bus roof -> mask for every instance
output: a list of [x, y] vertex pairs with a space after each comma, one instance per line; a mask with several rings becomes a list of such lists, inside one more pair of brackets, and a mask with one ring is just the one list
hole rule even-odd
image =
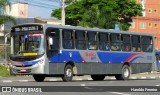
[[66, 29], [81, 30], [87, 31], [100, 32], [115, 33], [129, 34], [136, 35], [142, 35], [153, 36], [155, 35], [147, 33], [135, 32], [131, 32], [119, 30], [104, 29], [94, 28], [88, 28], [79, 26], [75, 26], [63, 25], [56, 25], [50, 24], [36, 23], [25, 23], [27, 24], [22, 24], [14, 26], [13, 29], [15, 27], [27, 25], [41, 25], [45, 27], [43, 28], [47, 28], [46, 29], [50, 27], [57, 28]]

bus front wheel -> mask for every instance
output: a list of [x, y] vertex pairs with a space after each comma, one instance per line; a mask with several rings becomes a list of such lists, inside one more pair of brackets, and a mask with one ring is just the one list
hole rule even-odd
[[122, 69], [122, 74], [119, 74], [115, 75], [115, 78], [118, 80], [128, 80], [131, 74], [130, 67], [128, 65], [124, 65]]
[[45, 76], [43, 75], [33, 75], [34, 80], [38, 82], [43, 82], [45, 78]]
[[64, 70], [64, 75], [62, 76], [62, 80], [66, 82], [72, 81], [73, 77], [73, 70], [72, 66], [68, 64], [68, 66], [67, 64]]
[[91, 78], [95, 81], [97, 81], [104, 80], [105, 76], [106, 75], [91, 75]]

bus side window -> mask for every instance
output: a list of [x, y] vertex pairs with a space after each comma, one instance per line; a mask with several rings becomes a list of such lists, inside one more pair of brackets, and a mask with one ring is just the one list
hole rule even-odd
[[142, 51], [145, 52], [152, 52], [153, 50], [153, 44], [152, 40], [153, 42], [152, 37], [148, 36], [142, 36], [141, 40], [142, 38]]
[[67, 29], [63, 30], [62, 29], [62, 34], [63, 44], [63, 48], [66, 49], [74, 49], [74, 34], [73, 30], [68, 30], [70, 29], [66, 30]]
[[86, 44], [85, 35], [85, 31], [77, 31], [79, 30], [75, 31], [75, 37], [76, 49], [83, 50], [87, 49], [86, 48]]
[[88, 49], [91, 50], [97, 50], [98, 49], [97, 44], [97, 35], [96, 34], [98, 33], [94, 32], [87, 32], [88, 42]]
[[121, 46], [122, 42], [119, 34], [110, 34], [111, 46], [111, 50], [114, 51], [120, 51], [121, 50]]
[[136, 52], [140, 52], [141, 50], [140, 37], [140, 36], [133, 35], [131, 38], [132, 40], [132, 51]]
[[110, 49], [108, 41], [108, 34], [106, 33], [100, 33], [98, 34], [99, 40], [99, 49], [105, 51], [109, 51]]
[[131, 51], [131, 46], [130, 35], [123, 34], [121, 37], [122, 37], [123, 44], [122, 45], [122, 50], [125, 51]]

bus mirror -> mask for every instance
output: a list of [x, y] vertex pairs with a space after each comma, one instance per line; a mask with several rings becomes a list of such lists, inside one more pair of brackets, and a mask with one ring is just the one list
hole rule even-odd
[[49, 38], [49, 44], [52, 45], [53, 45], [53, 40], [50, 36]]

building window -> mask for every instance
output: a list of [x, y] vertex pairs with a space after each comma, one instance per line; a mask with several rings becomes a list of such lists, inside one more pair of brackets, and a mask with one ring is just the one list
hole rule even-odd
[[148, 26], [151, 27], [152, 27], [152, 23], [149, 23]]
[[140, 26], [140, 28], [143, 29], [145, 29], [146, 26], [144, 22], [143, 24], [141, 21]]
[[154, 11], [154, 12], [156, 15], [158, 11], [157, 10], [156, 8]]
[[158, 26], [158, 24], [155, 23], [154, 26], [156, 29]]
[[148, 12], [151, 13], [152, 13], [152, 9], [148, 9]]
[[135, 28], [135, 22], [130, 22], [130, 28]]

